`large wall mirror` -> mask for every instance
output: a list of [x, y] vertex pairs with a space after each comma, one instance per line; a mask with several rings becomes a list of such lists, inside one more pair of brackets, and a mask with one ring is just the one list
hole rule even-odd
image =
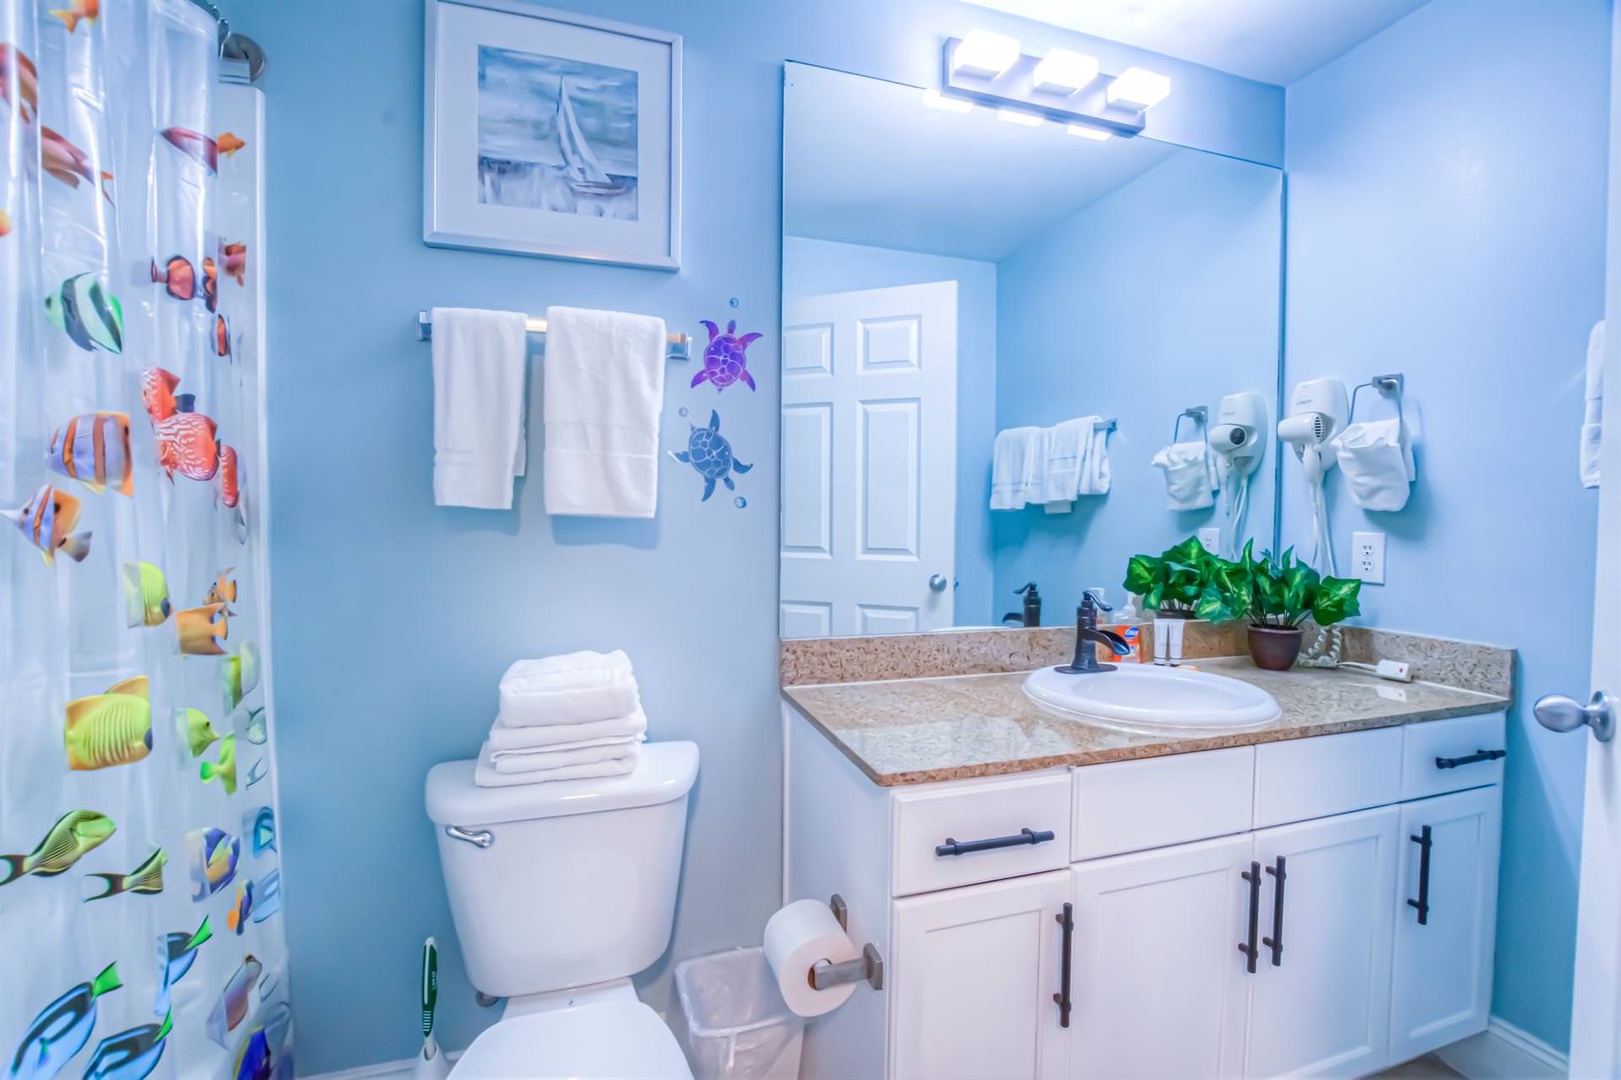
[[[1020, 623], [1024, 610], [1017, 589], [1037, 582], [1048, 626], [1070, 622], [1083, 588], [1104, 586], [1116, 601], [1130, 554], [1157, 552], [1197, 532], [1230, 549], [1255, 536], [1257, 550], [1275, 545], [1283, 175], [1278, 169], [1137, 137], [1102, 138], [1050, 122], [1028, 127], [981, 106], [965, 110], [923, 89], [792, 63], [786, 67], [784, 118], [781, 633], [786, 638], [919, 632]], [[1213, 435], [1225, 453], [1198, 452]]]

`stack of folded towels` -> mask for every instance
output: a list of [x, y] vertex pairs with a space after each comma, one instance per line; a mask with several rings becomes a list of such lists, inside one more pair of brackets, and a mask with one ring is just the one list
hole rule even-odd
[[500, 712], [480, 753], [475, 773], [475, 784], [492, 787], [629, 774], [635, 769], [647, 725], [630, 661], [621, 650], [606, 654], [586, 652], [515, 662], [500, 682]]

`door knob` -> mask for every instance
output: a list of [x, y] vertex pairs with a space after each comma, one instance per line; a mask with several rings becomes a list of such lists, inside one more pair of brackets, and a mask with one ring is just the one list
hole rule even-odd
[[1584, 705], [1565, 695], [1546, 695], [1534, 704], [1534, 714], [1540, 723], [1551, 730], [1559, 732], [1573, 731], [1585, 725], [1591, 728], [1594, 736], [1599, 742], [1610, 742], [1615, 732], [1615, 716], [1612, 699], [1602, 690], [1594, 693], [1589, 704]]
[[937, 573], [929, 577], [928, 585], [931, 590], [937, 592], [943, 592], [947, 588], [948, 580], [944, 575]]

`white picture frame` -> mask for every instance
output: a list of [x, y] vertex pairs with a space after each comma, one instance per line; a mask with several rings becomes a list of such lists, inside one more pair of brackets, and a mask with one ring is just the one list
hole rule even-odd
[[678, 35], [555, 10], [521, 0], [425, 0], [424, 243], [432, 245], [676, 271], [680, 267], [682, 38]]

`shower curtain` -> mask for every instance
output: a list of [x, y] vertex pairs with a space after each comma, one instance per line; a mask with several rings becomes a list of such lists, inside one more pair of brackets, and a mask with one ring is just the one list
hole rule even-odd
[[216, 22], [186, 0], [0, 0], [0, 513], [0, 801], [0, 1078], [291, 1077], [293, 1072], [264, 626], [259, 370], [258, 130], [241, 88], [219, 88]]

